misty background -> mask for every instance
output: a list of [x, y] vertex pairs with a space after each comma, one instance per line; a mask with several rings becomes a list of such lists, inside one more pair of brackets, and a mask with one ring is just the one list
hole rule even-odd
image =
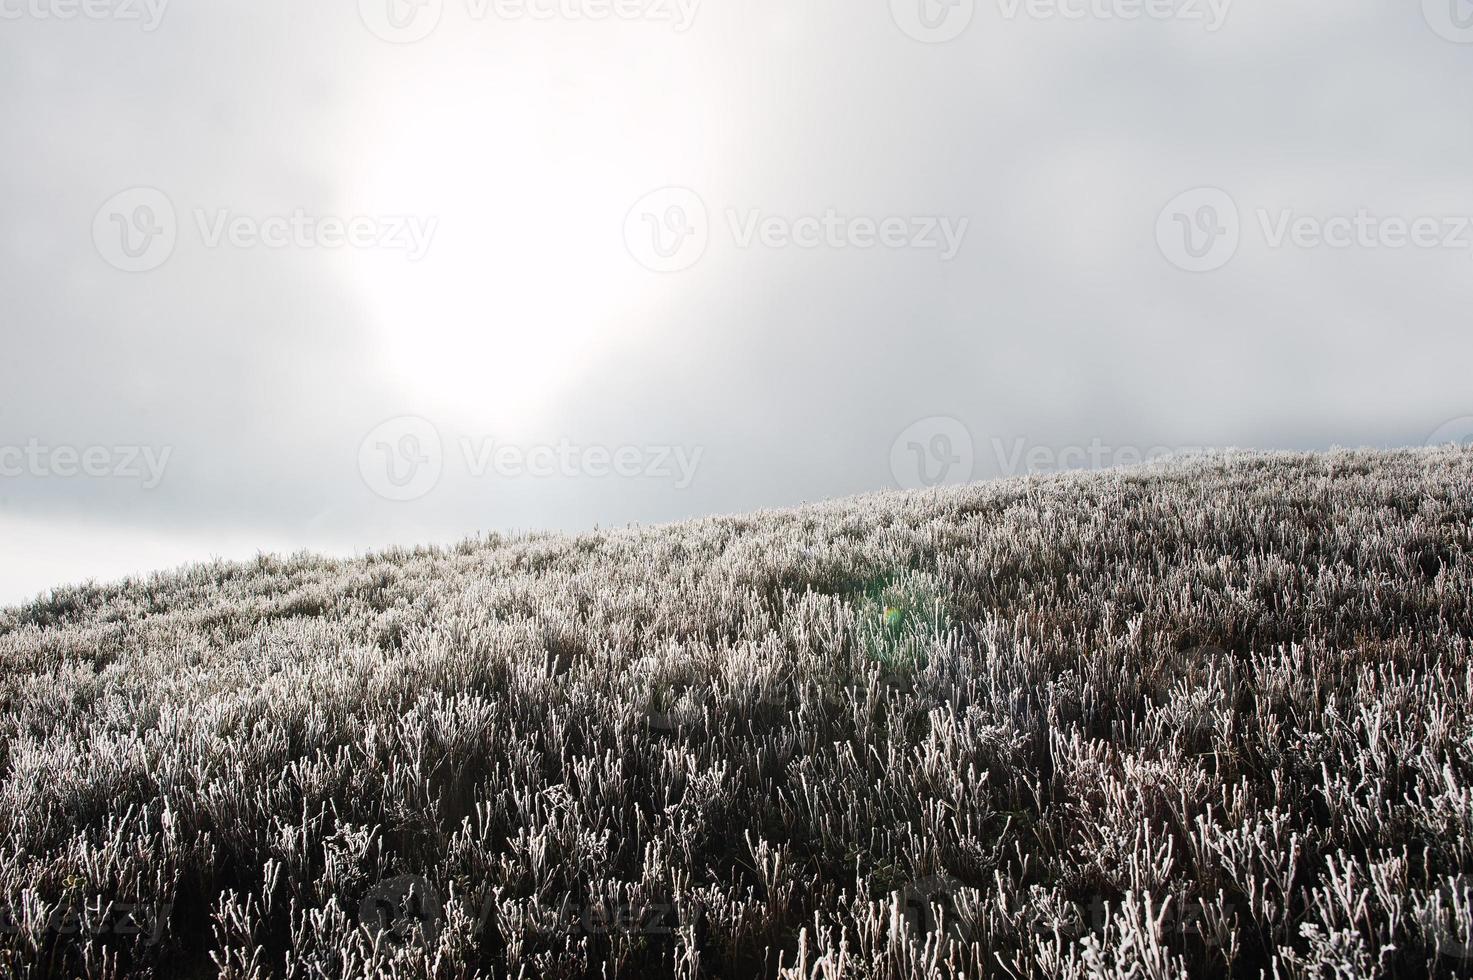
[[[1066, 0], [1065, 4], [920, 0], [698, 0], [364, 1], [0, 0], [0, 597], [16, 603], [60, 582], [112, 578], [195, 560], [306, 548], [348, 555], [385, 545], [457, 541], [476, 532], [604, 527], [748, 510], [900, 486], [1135, 460], [1160, 448], [1394, 446], [1473, 436], [1468, 306], [1473, 294], [1473, 122], [1466, 99], [1473, 62], [1473, 8], [1460, 0], [1389, 4], [1381, 0]], [[1433, 221], [1413, 245], [1393, 222]]]

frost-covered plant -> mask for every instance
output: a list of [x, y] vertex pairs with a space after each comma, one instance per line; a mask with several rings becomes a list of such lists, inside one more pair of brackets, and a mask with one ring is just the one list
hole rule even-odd
[[1466, 976], [1473, 966], [1473, 453], [1440, 449], [1418, 453], [1234, 454], [1141, 468], [863, 498], [667, 527], [465, 543], [340, 561], [304, 555], [195, 566], [177, 574], [59, 590], [0, 616], [0, 977], [641, 977], [930, 978]]

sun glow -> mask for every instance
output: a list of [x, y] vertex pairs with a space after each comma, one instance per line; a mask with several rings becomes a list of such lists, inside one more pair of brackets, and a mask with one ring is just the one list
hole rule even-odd
[[[632, 342], [656, 289], [670, 288], [632, 262], [621, 235], [625, 212], [689, 150], [660, 120], [663, 114], [626, 108], [641, 102], [590, 89], [586, 80], [606, 74], [596, 70], [559, 79], [556, 67], [523, 55], [518, 63], [494, 62], [481, 57], [443, 57], [396, 85], [377, 80], [386, 95], [367, 127], [361, 153], [347, 163], [354, 175], [353, 202], [372, 202], [381, 212], [435, 217], [439, 221], [425, 258], [413, 263], [404, 253], [368, 250], [355, 258], [355, 287], [377, 328], [388, 372], [416, 405], [506, 429], [534, 422], [591, 364], [606, 345]], [[548, 77], [529, 92], [528, 74]], [[589, 56], [612, 62], [613, 53]]]

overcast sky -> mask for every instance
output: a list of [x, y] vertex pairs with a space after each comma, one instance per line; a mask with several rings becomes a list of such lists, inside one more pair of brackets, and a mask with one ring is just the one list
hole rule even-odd
[[1464, 0], [1019, 0], [332, 0], [0, 0], [0, 325], [0, 602], [22, 601], [59, 582], [105, 579], [194, 560], [305, 548], [348, 554], [392, 543], [450, 542], [480, 531], [664, 522], [894, 487], [1135, 460], [1163, 448], [1389, 446], [1471, 436], [1473, 165], [1473, 7]]

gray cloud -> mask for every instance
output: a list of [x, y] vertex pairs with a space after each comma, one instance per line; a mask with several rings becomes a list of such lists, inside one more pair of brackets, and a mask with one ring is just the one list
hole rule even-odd
[[[63, 0], [25, 0], [0, 25], [0, 188], [0, 293], [4, 298], [0, 445], [170, 449], [162, 483], [27, 471], [0, 477], [0, 600], [19, 600], [63, 578], [104, 576], [257, 547], [350, 550], [503, 529], [662, 521], [893, 486], [892, 443], [919, 419], [956, 418], [972, 435], [971, 476], [1003, 475], [996, 447], [1326, 446], [1416, 444], [1447, 420], [1473, 414], [1464, 378], [1473, 340], [1465, 326], [1473, 250], [1270, 246], [1259, 215], [1473, 216], [1466, 169], [1473, 142], [1460, 96], [1473, 45], [1444, 40], [1414, 3], [1232, 4], [1219, 31], [1185, 20], [1005, 17], [1009, 4], [978, 3], [968, 29], [944, 45], [908, 38], [887, 4], [700, 4], [688, 31], [661, 22], [486, 16], [450, 0], [434, 33], [413, 44], [385, 44], [351, 4], [168, 4], [155, 31], [127, 21], [37, 18]], [[658, 476], [474, 476], [463, 466], [461, 439], [515, 445], [700, 448], [700, 468], [688, 489]], [[434, 217], [438, 225], [425, 258], [311, 242], [276, 248], [211, 247], [197, 215], [225, 210], [259, 232], [271, 218]], [[935, 216], [970, 222], [955, 259], [911, 247], [741, 247], [728, 213], [776, 218], [789, 234], [831, 211], [846, 219]], [[1157, 216], [1176, 195], [1205, 185], [1231, 194], [1243, 237], [1231, 262], [1206, 274], [1177, 269], [1157, 245]], [[625, 242], [625, 219], [645, 194], [673, 184], [696, 191], [710, 221], [701, 259], [678, 273], [646, 270]], [[431, 418], [442, 438], [442, 474], [432, 490], [408, 503], [381, 499], [360, 473], [365, 435], [401, 415]], [[110, 266], [93, 237], [103, 202], [136, 186], [163, 190], [176, 213], [177, 243], [159, 267], [131, 274]]]

